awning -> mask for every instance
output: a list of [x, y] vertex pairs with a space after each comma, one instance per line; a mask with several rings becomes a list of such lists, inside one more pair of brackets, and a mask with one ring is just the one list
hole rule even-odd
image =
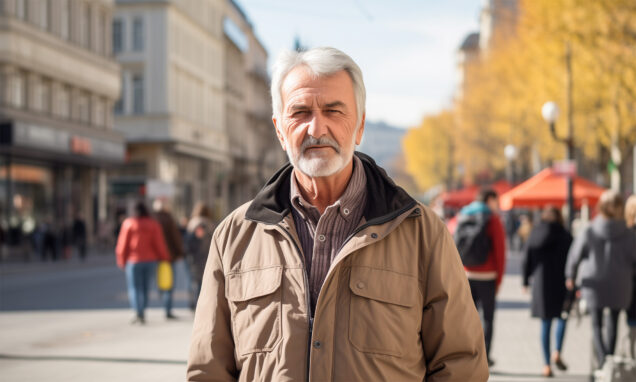
[[499, 181], [489, 186], [478, 186], [474, 185], [462, 189], [450, 191], [446, 191], [441, 194], [441, 198], [444, 206], [454, 208], [460, 208], [470, 203], [475, 200], [479, 192], [483, 188], [492, 188], [499, 196], [512, 188], [512, 185], [506, 181]]
[[[546, 168], [531, 178], [500, 196], [500, 206], [502, 210], [509, 210], [516, 207], [536, 208], [540, 208], [550, 205], [558, 207], [563, 206], [567, 201], [567, 177], [557, 174], [550, 168]], [[583, 205], [594, 206], [605, 189], [592, 182], [581, 177], [576, 176], [574, 179], [573, 190], [575, 208], [579, 208]]]

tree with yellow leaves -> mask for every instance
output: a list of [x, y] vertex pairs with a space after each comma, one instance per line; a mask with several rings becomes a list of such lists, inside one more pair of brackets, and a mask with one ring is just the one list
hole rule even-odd
[[[617, 174], [624, 172], [636, 140], [636, 2], [629, 0], [576, 1], [572, 0], [520, 0], [514, 28], [507, 27], [495, 34], [488, 49], [481, 51], [478, 61], [465, 68], [466, 87], [452, 109], [424, 118], [423, 123], [406, 136], [404, 146], [408, 169], [422, 187], [440, 183], [450, 184], [454, 175], [447, 165], [462, 166], [470, 177], [486, 169], [499, 174], [506, 164], [502, 153], [505, 145], [510, 144], [517, 146], [525, 175], [531, 175], [529, 163], [537, 158], [544, 164], [564, 157], [564, 146], [554, 140], [540, 114], [541, 105], [549, 100], [557, 102], [563, 111], [556, 125], [561, 136], [566, 135], [568, 124], [572, 126], [578, 161], [586, 171], [602, 171], [610, 159], [621, 171], [614, 171], [614, 188], [621, 184]], [[570, 49], [571, 61], [566, 64], [566, 51]], [[418, 153], [415, 148], [429, 148], [426, 153]]]

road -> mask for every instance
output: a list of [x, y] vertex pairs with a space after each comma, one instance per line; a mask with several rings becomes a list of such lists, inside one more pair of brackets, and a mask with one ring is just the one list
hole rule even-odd
[[185, 277], [183, 268], [177, 267], [177, 290], [175, 294], [175, 314], [181, 318], [176, 321], [166, 321], [156, 292], [151, 293], [151, 308], [147, 314], [147, 325], [142, 327], [128, 324], [133, 315], [128, 305], [124, 273], [115, 267], [113, 258], [92, 258], [85, 264], [72, 260], [66, 263], [40, 263], [0, 265], [0, 371], [0, 381], [178, 381], [184, 379], [186, 358], [193, 315], [186, 308]]

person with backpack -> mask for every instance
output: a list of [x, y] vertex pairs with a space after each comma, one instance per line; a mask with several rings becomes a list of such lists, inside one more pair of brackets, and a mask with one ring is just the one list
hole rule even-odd
[[494, 362], [490, 357], [490, 351], [493, 332], [493, 326], [495, 306], [495, 298], [502, 280], [505, 269], [505, 231], [498, 215], [498, 195], [493, 189], [482, 189], [475, 201], [465, 207], [460, 211], [454, 235], [456, 245], [462, 260], [469, 283], [473, 300], [481, 315], [484, 332], [488, 365], [493, 366]]

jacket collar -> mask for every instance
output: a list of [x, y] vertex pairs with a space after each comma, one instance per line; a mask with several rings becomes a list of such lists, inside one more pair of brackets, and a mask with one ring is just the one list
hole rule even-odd
[[[390, 219], [415, 206], [417, 202], [390, 179], [383, 168], [378, 166], [372, 158], [360, 152], [353, 153], [361, 160], [366, 177], [367, 199], [364, 210], [363, 215], [368, 223], [381, 222]], [[246, 219], [267, 224], [278, 224], [291, 210], [290, 194], [290, 179], [293, 169], [291, 164], [287, 163], [272, 176], [252, 201], [246, 213]]]

